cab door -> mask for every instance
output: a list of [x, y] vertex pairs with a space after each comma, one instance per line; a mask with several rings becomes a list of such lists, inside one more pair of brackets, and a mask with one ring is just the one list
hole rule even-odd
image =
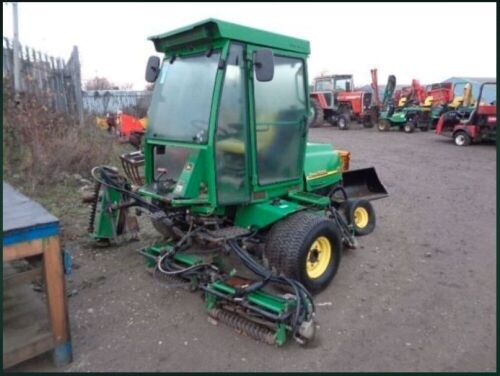
[[225, 70], [218, 113], [215, 137], [215, 160], [217, 195], [217, 200], [220, 205], [242, 204], [250, 200], [248, 167], [250, 158], [248, 136], [248, 115], [246, 63], [244, 57], [244, 48], [242, 44], [231, 43], [225, 63]]
[[[255, 153], [252, 163], [255, 173], [253, 179], [254, 187], [278, 183], [288, 182], [292, 185], [301, 181], [302, 177], [304, 154], [307, 131], [307, 110], [305, 62], [303, 58], [278, 50], [273, 50], [274, 58], [274, 76], [272, 80], [267, 82], [261, 82], [256, 79], [255, 74], [250, 74], [250, 83], [251, 109], [252, 115], [251, 128]], [[247, 58], [250, 63], [253, 59], [253, 55], [259, 47], [249, 46]]]

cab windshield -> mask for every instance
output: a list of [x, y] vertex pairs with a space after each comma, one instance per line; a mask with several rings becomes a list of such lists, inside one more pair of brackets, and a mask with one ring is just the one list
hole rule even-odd
[[209, 119], [215, 81], [220, 53], [214, 51], [208, 58], [205, 54], [186, 57], [178, 57], [172, 62], [165, 60], [155, 85], [152, 101], [148, 116], [149, 116], [148, 137], [177, 141], [203, 144], [207, 142]]
[[335, 79], [335, 91], [348, 91], [348, 87], [349, 89], [351, 79], [349, 78], [339, 78]]

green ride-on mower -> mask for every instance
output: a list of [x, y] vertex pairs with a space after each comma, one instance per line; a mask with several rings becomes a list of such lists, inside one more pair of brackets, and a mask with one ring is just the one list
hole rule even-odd
[[428, 131], [430, 126], [429, 119], [429, 112], [431, 109], [431, 103], [424, 100], [424, 91], [416, 79], [413, 81], [410, 91], [399, 99], [396, 105], [393, 96], [396, 85], [396, 76], [390, 75], [384, 93], [384, 97], [382, 106], [382, 110], [379, 115], [377, 129], [382, 132], [391, 130], [391, 128], [395, 127], [407, 133], [413, 133], [417, 128], [423, 131]]
[[153, 56], [148, 60], [145, 80], [154, 83], [154, 92], [148, 113], [149, 123], [142, 150], [120, 156], [126, 177], [113, 167], [103, 166], [95, 167], [92, 172], [96, 184], [89, 229], [92, 238], [101, 243], [118, 243], [138, 234], [137, 215], [146, 215], [164, 238], [148, 247], [138, 250], [155, 276], [184, 283], [203, 294], [206, 310], [211, 317], [255, 339], [281, 347], [290, 336], [303, 345], [313, 339], [316, 325], [312, 294], [322, 291], [329, 285], [337, 272], [344, 247], [356, 248], [356, 235], [370, 234], [375, 228], [375, 212], [369, 201], [388, 196], [373, 167], [349, 172], [342, 169], [348, 164], [330, 144], [307, 143], [309, 102], [307, 59], [310, 52], [308, 41], [211, 19], [150, 38], [163, 59]]

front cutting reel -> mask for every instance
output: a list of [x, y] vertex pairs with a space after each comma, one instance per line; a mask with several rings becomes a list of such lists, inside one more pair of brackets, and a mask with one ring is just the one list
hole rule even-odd
[[[226, 250], [210, 249], [208, 257], [205, 251], [175, 251], [176, 246], [169, 243], [158, 244], [139, 251], [147, 258], [148, 265], [153, 268], [153, 275], [176, 282], [185, 282], [192, 291], [202, 290], [205, 302], [205, 309], [211, 318], [228, 326], [245, 335], [268, 344], [282, 346], [290, 334], [299, 344], [305, 344], [313, 338], [315, 333], [314, 314], [314, 306], [311, 297], [305, 288], [297, 282], [280, 276], [275, 276], [256, 261], [237, 243], [246, 242], [240, 238], [240, 240], [231, 240], [226, 243]], [[252, 279], [236, 275], [234, 269], [226, 273], [220, 254], [227, 251], [234, 252], [257, 277]]]
[[[172, 229], [172, 236], [166, 241], [140, 250], [153, 272], [153, 276], [189, 286], [192, 291], [202, 291], [206, 310], [211, 319], [225, 324], [243, 334], [267, 344], [282, 346], [290, 336], [303, 345], [312, 340], [315, 334], [314, 307], [312, 297], [304, 286], [296, 280], [273, 273], [248, 252], [257, 241], [257, 234], [250, 230], [234, 226], [219, 219], [186, 215], [184, 221], [180, 221], [178, 212], [168, 212], [134, 192], [131, 185], [114, 170], [107, 167], [98, 167], [92, 172], [96, 182], [95, 202], [92, 206], [90, 234], [96, 240], [113, 242], [127, 235], [127, 231], [138, 228], [129, 225], [136, 219], [130, 212], [131, 207], [150, 216], [154, 221]], [[232, 257], [222, 257], [231, 255], [243, 264], [252, 276], [237, 275], [236, 270], [221, 262]]]

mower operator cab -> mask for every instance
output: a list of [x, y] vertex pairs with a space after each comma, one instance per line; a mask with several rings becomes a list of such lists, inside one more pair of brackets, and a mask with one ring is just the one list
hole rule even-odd
[[[163, 239], [137, 251], [145, 257], [148, 266], [165, 278], [187, 282], [192, 290], [202, 290], [207, 312], [212, 318], [265, 343], [283, 345], [289, 335], [303, 345], [311, 340], [315, 334], [314, 305], [311, 294], [322, 291], [330, 284], [338, 269], [344, 247], [356, 248], [358, 244], [356, 237], [374, 232], [376, 221], [374, 209], [369, 201], [388, 196], [373, 167], [348, 171], [349, 153], [340, 154], [329, 144], [307, 143], [309, 100], [306, 60], [310, 51], [308, 41], [210, 19], [152, 38], [157, 52], [163, 53], [164, 58], [150, 57], [145, 78], [155, 85], [150, 107], [143, 151], [125, 154], [120, 157], [128, 180], [115, 167], [97, 166], [91, 171], [96, 183], [93, 196], [88, 230], [92, 238], [100, 242], [117, 243], [137, 234], [138, 224], [130, 210], [135, 207], [137, 216], [144, 212]], [[238, 258], [249, 273], [239, 276], [236, 269], [221, 260], [230, 254]]]
[[342, 92], [340, 91], [348, 92], [352, 91], [353, 85], [353, 75], [335, 75], [333, 76], [329, 76], [321, 77], [317, 78], [314, 84], [314, 91], [329, 91]]
[[[197, 205], [212, 207], [271, 199], [287, 193], [291, 188], [301, 190], [304, 184], [303, 170], [307, 132], [307, 115], [309, 109], [306, 60], [309, 53], [309, 42], [215, 20], [210, 19], [193, 25], [151, 38], [157, 51], [164, 54], [164, 61], [152, 56], [147, 65], [146, 80], [156, 83], [148, 115], [149, 122], [144, 149], [146, 186], [141, 189], [143, 194], [174, 206]], [[332, 158], [337, 158], [336, 154], [331, 150]]]

